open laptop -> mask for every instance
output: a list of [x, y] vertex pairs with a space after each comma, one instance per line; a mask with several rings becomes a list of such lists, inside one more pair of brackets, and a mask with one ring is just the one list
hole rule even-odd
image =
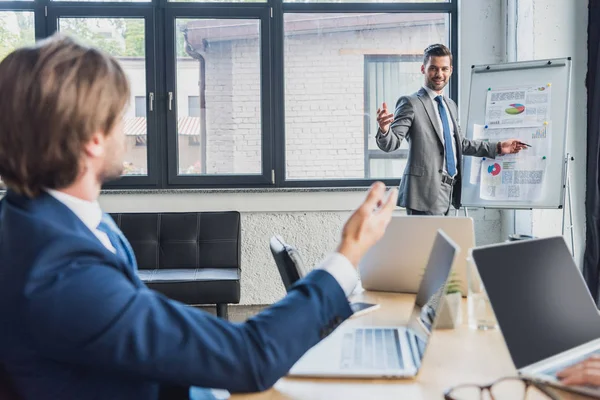
[[481, 247], [473, 250], [472, 254], [512, 359], [519, 373], [542, 380], [556, 386], [587, 395], [600, 396], [600, 387], [563, 387], [555, 376], [557, 372], [596, 353], [600, 353], [600, 316], [597, 308], [563, 238], [551, 237]]
[[332, 334], [307, 352], [290, 370], [289, 375], [296, 376], [341, 377], [357, 378], [362, 377], [411, 377], [417, 374], [441, 305], [440, 299], [445, 290], [451, 268], [459, 248], [440, 230], [436, 236], [434, 243], [415, 302], [413, 310], [406, 326], [380, 326], [340, 327]]
[[368, 290], [410, 293], [416, 293], [438, 230], [442, 230], [460, 247], [453, 269], [456, 278], [460, 280], [462, 294], [467, 295], [466, 260], [469, 250], [475, 246], [473, 219], [466, 217], [421, 216], [407, 216], [403, 215], [392, 217], [384, 235], [367, 253], [360, 262], [359, 269], [362, 287]]

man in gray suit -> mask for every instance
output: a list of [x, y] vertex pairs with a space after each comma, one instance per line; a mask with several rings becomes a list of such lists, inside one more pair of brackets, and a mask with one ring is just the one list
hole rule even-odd
[[377, 120], [379, 127], [376, 137], [377, 146], [387, 153], [399, 148], [405, 138], [410, 146], [408, 161], [399, 188], [398, 206], [405, 207], [409, 215], [448, 215], [450, 204], [459, 209], [461, 202], [461, 165], [462, 155], [494, 158], [499, 155], [516, 153], [525, 148], [524, 144], [515, 139], [495, 143], [464, 138], [461, 134], [457, 121], [458, 111], [455, 102], [443, 94], [452, 72], [452, 55], [449, 49], [441, 44], [434, 44], [425, 49], [424, 60], [421, 70], [424, 76], [424, 86], [415, 94], [400, 97], [397, 102], [394, 114], [389, 113], [385, 102], [378, 111]]

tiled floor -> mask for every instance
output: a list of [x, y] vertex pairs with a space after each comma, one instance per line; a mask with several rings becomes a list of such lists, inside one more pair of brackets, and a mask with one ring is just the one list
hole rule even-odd
[[[255, 315], [268, 306], [264, 305], [253, 305], [249, 306], [245, 305], [229, 305], [228, 309], [229, 315], [229, 320], [232, 322], [242, 322]], [[196, 307], [214, 315], [216, 315], [215, 307], [206, 306]]]

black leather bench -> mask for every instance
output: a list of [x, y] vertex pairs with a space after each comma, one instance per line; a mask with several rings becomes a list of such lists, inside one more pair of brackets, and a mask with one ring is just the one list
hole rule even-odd
[[137, 260], [140, 278], [151, 288], [173, 299], [192, 305], [216, 304], [218, 316], [228, 319], [227, 305], [240, 303], [241, 247], [240, 235], [241, 231], [240, 212], [227, 212], [161, 213], [120, 213], [111, 215], [131, 244]]

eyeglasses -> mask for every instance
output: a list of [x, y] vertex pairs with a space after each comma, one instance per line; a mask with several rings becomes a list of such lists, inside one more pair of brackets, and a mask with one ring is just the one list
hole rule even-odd
[[527, 378], [514, 376], [516, 377], [507, 377], [501, 378], [487, 385], [467, 384], [462, 384], [448, 389], [444, 394], [444, 399], [447, 400], [523, 400], [527, 399], [528, 390], [533, 387], [545, 395], [551, 400], [560, 400], [547, 390], [542, 382]]

